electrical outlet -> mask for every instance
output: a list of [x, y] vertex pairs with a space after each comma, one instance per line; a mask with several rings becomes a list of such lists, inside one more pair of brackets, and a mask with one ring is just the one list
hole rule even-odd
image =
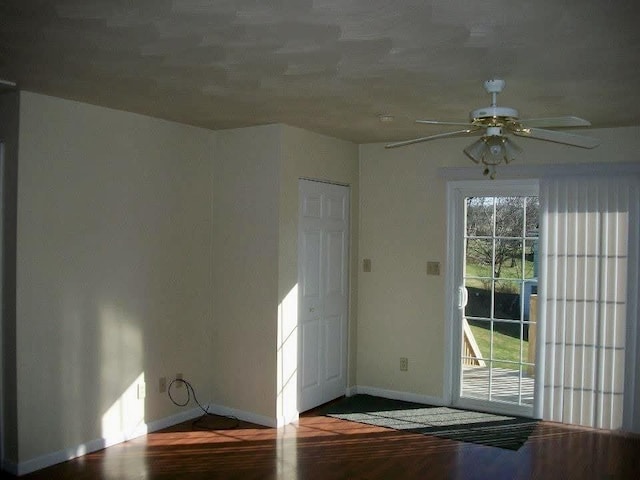
[[160, 377], [159, 380], [158, 389], [159, 393], [163, 393], [166, 392], [167, 388], [167, 381], [166, 377]]
[[404, 357], [401, 357], [400, 360], [400, 371], [408, 371], [408, 358]]
[[145, 382], [139, 382], [137, 385], [137, 398], [140, 399], [140, 400], [145, 398], [146, 396], [146, 387]]
[[[181, 373], [177, 373], [175, 377], [176, 380], [183, 380], [183, 374]], [[179, 381], [180, 382], [176, 382], [176, 388], [182, 388], [184, 384], [183, 382]]]

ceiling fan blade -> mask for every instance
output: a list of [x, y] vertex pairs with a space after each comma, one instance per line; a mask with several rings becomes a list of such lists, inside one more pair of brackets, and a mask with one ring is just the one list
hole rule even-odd
[[416, 120], [415, 122], [417, 123], [433, 125], [439, 125], [460, 126], [474, 126], [474, 124], [473, 123], [465, 122], [450, 122], [434, 120]]
[[413, 144], [423, 142], [440, 138], [444, 138], [457, 136], [464, 135], [476, 132], [481, 128], [474, 128], [472, 129], [468, 129], [444, 133], [423, 137], [418, 138], [405, 141], [396, 142], [386, 145], [385, 148], [393, 148]]
[[512, 131], [514, 135], [564, 144], [585, 148], [593, 148], [599, 145], [600, 141], [594, 138], [580, 135], [571, 134], [563, 132], [547, 130], [535, 128], [525, 128], [527, 129]]
[[574, 127], [589, 126], [592, 124], [587, 120], [573, 116], [565, 116], [561, 117], [553, 117], [529, 119], [523, 119], [519, 122], [524, 128], [553, 127], [551, 128], [560, 127]]

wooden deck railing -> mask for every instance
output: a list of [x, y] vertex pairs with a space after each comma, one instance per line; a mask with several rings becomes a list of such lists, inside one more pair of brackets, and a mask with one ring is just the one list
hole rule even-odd
[[463, 318], [463, 345], [462, 347], [463, 365], [476, 366], [484, 366], [486, 365], [480, 350], [466, 318]]

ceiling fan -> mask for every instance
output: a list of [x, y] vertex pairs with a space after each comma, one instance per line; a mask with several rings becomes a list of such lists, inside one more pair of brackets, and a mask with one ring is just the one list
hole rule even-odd
[[493, 98], [490, 106], [470, 111], [469, 122], [449, 122], [433, 120], [416, 120], [416, 123], [435, 125], [461, 126], [465, 129], [387, 144], [385, 148], [393, 148], [441, 138], [478, 134], [482, 135], [480, 139], [464, 149], [464, 153], [474, 162], [485, 166], [483, 174], [495, 179], [495, 167], [503, 162], [507, 164], [512, 161], [517, 153], [523, 151], [506, 135], [512, 135], [553, 142], [584, 148], [593, 148], [599, 145], [599, 140], [590, 137], [540, 128], [581, 127], [592, 125], [587, 120], [573, 116], [526, 119], [519, 119], [518, 111], [512, 108], [497, 106], [496, 97], [504, 89], [506, 82], [501, 79], [492, 79], [484, 82], [485, 89]]

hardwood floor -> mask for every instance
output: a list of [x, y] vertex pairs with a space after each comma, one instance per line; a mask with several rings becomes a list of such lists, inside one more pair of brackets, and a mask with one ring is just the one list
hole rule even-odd
[[241, 422], [233, 429], [215, 430], [231, 426], [230, 420], [218, 417], [205, 418], [205, 425], [213, 430], [198, 429], [188, 422], [21, 477], [26, 480], [57, 479], [148, 479], [323, 479], [539, 479], [640, 479], [640, 438], [543, 422], [536, 429], [525, 445], [518, 452], [371, 426], [315, 415], [313, 411], [302, 416], [299, 423], [277, 430]]

